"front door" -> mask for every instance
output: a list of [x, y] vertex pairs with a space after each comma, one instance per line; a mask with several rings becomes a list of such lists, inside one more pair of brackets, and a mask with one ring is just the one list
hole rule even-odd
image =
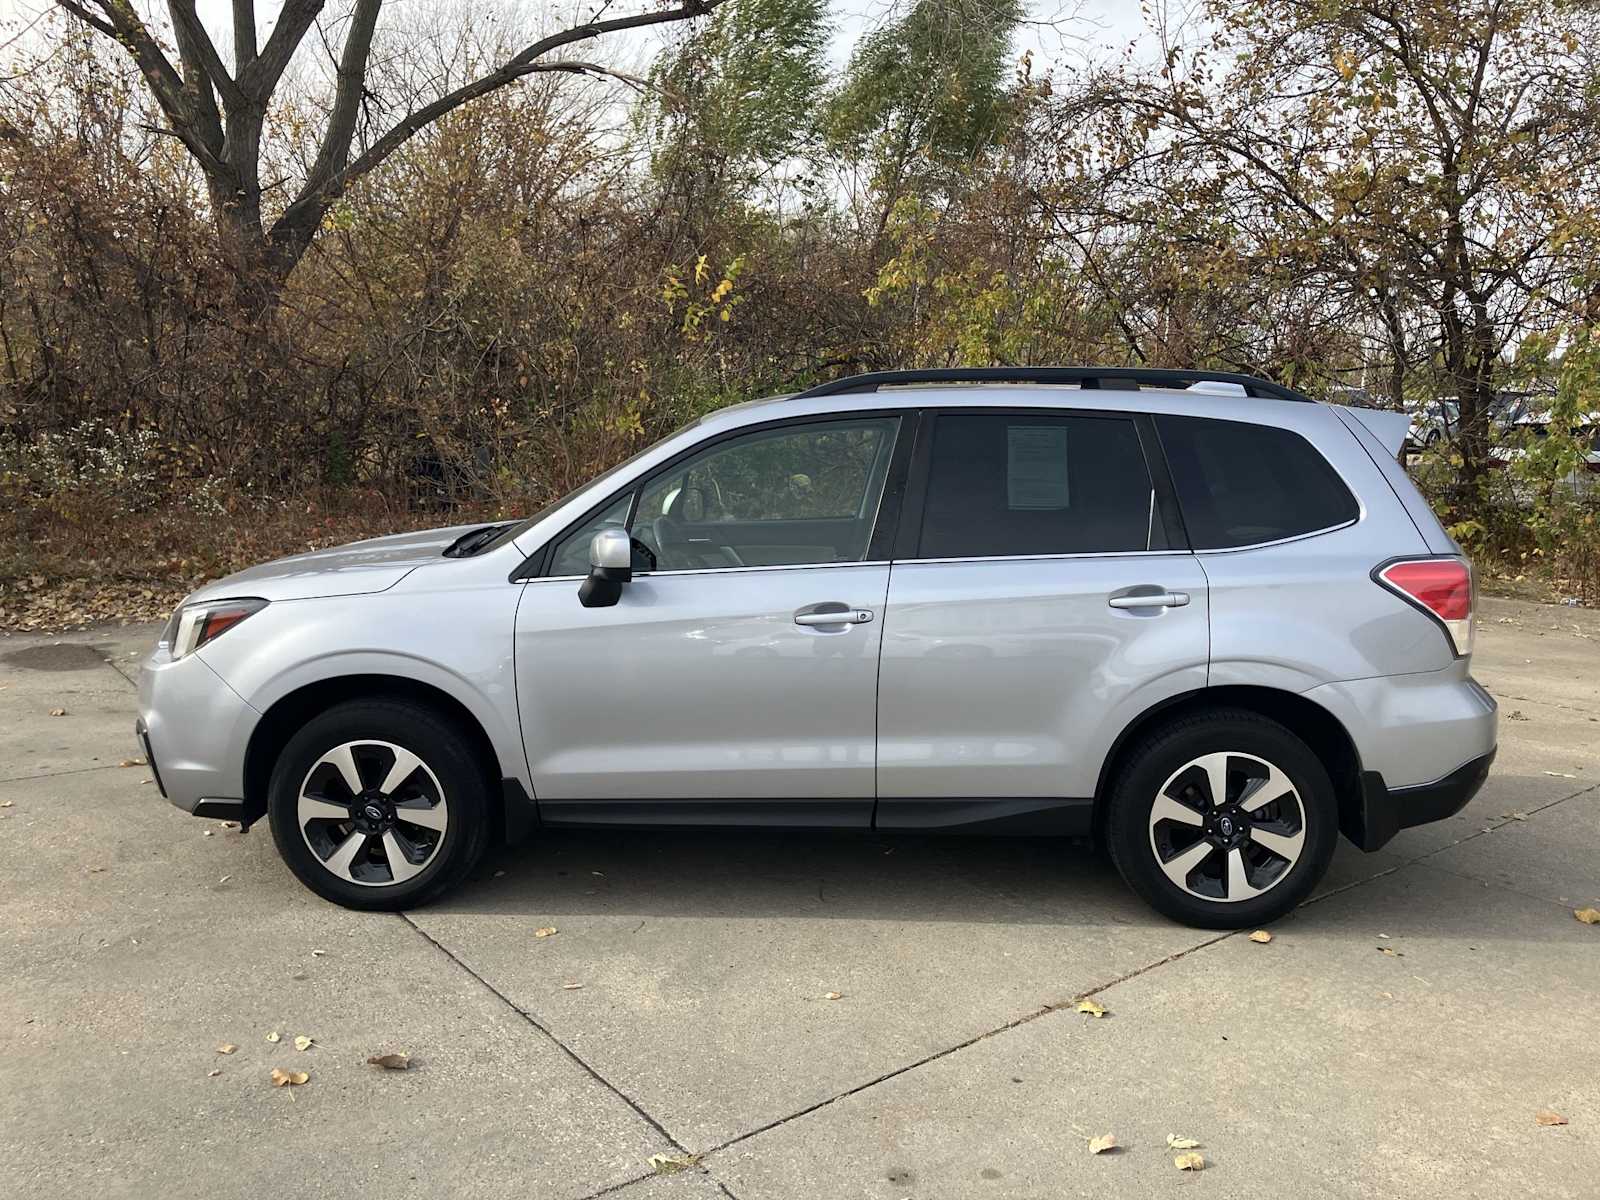
[[[541, 813], [546, 821], [868, 825], [874, 796], [876, 676], [889, 572], [885, 557], [869, 558], [900, 421], [889, 415], [794, 422], [735, 434], [688, 455], [603, 505], [553, 546], [548, 576], [526, 583], [517, 618], [516, 671], [525, 744]], [[625, 523], [638, 546], [637, 571], [613, 607], [583, 608], [576, 595], [590, 537], [605, 523]]]
[[912, 475], [911, 493], [924, 492], [918, 529], [908, 529], [893, 567], [879, 676], [879, 828], [1034, 819], [1052, 808], [1073, 819], [1086, 816], [1102, 764], [1116, 736], [1142, 711], [1161, 700], [1205, 685], [1208, 653], [1207, 585], [1195, 556], [1173, 545], [1147, 462], [1139, 421], [1129, 415], [1015, 410], [941, 413], [933, 419], [931, 443]]

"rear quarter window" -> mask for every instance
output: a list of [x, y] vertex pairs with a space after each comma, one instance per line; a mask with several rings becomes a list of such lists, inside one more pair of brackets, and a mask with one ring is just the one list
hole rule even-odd
[[1352, 522], [1359, 516], [1359, 504], [1338, 474], [1310, 442], [1297, 433], [1265, 425], [1204, 418], [1159, 416], [1156, 420], [1192, 547], [1198, 550], [1246, 546], [1308, 534]]

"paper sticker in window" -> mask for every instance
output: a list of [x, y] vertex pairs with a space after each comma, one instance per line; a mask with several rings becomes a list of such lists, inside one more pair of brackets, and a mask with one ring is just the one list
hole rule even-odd
[[1059, 510], [1069, 506], [1067, 443], [1067, 428], [1063, 425], [1045, 426], [1007, 426], [1008, 467], [1007, 472], [1008, 506], [1011, 510]]

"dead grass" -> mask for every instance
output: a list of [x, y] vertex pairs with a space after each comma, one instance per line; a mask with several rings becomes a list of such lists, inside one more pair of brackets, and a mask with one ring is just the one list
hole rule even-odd
[[107, 622], [139, 622], [165, 619], [184, 595], [203, 583], [277, 557], [406, 530], [496, 518], [497, 511], [472, 508], [416, 511], [376, 493], [347, 492], [288, 502], [238, 502], [220, 516], [197, 513], [174, 503], [130, 516], [95, 510], [94, 506], [18, 506], [0, 512], [0, 631], [59, 631]]

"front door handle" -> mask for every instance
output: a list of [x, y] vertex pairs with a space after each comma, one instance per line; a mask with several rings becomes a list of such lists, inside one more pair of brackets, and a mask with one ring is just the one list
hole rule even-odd
[[812, 627], [869, 623], [874, 619], [874, 614], [871, 610], [859, 609], [842, 609], [838, 611], [802, 611], [795, 614], [794, 623], [801, 626]]
[[1161, 608], [1181, 607], [1189, 604], [1191, 598], [1187, 592], [1161, 592], [1141, 594], [1112, 596], [1108, 601], [1109, 606], [1116, 609]]

